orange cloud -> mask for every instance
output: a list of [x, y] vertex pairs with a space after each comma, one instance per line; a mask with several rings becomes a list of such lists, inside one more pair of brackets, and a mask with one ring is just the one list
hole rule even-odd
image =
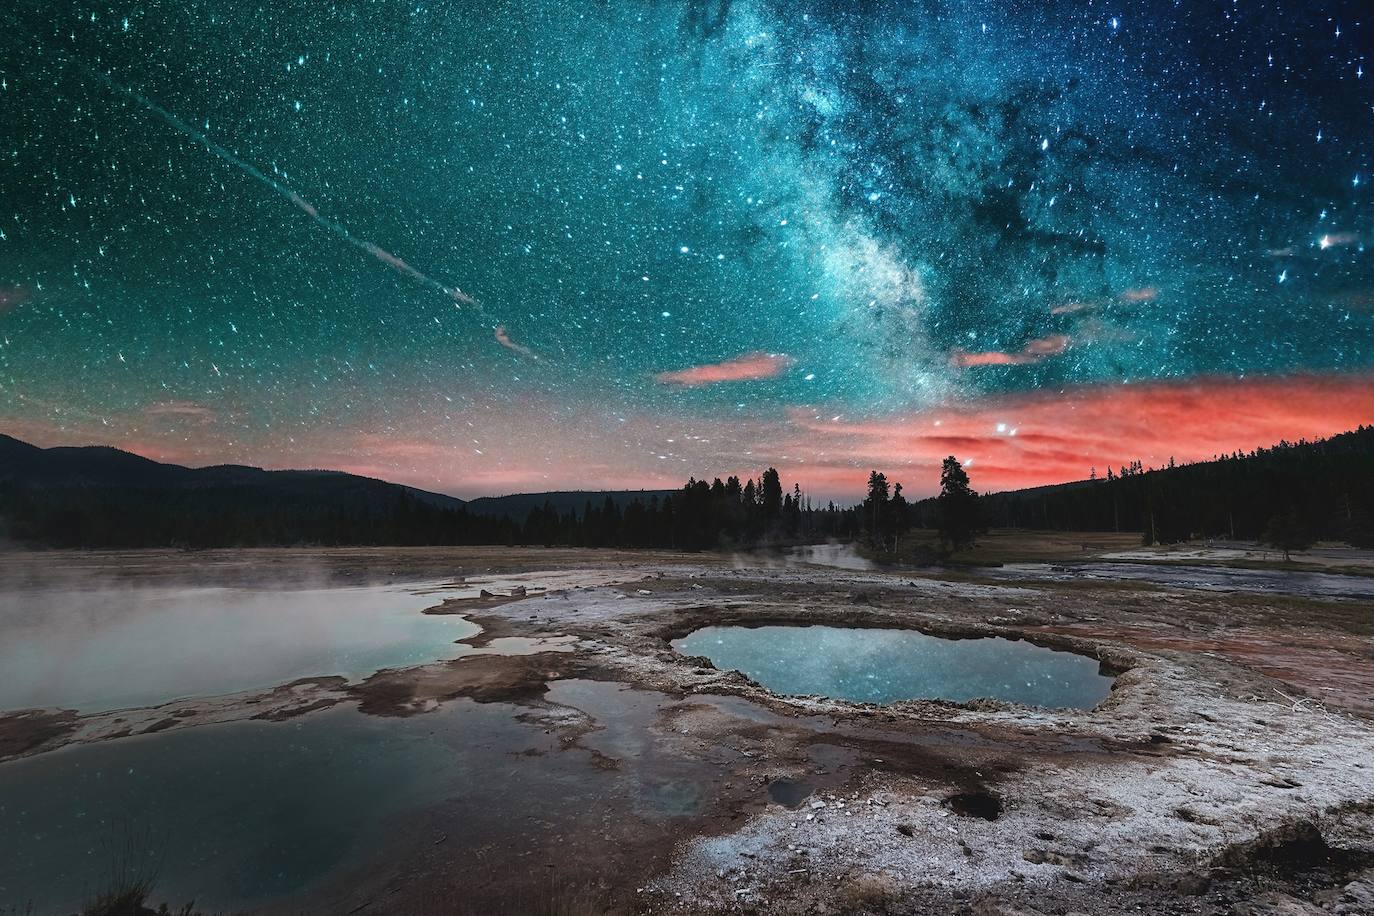
[[1071, 345], [1071, 339], [1068, 335], [1056, 334], [1032, 340], [1021, 350], [1016, 352], [991, 351], [981, 352], [972, 352], [956, 349], [951, 354], [951, 361], [954, 365], [968, 367], [999, 365], [1024, 365], [1039, 362], [1046, 358], [1063, 353]]
[[1158, 297], [1160, 291], [1155, 287], [1144, 287], [1140, 288], [1127, 289], [1121, 294], [1121, 298], [1126, 301], [1135, 303], [1152, 301]]
[[690, 387], [726, 382], [748, 381], [776, 377], [793, 364], [794, 360], [787, 355], [755, 352], [717, 363], [696, 366], [674, 371], [661, 372], [654, 377], [658, 383]]

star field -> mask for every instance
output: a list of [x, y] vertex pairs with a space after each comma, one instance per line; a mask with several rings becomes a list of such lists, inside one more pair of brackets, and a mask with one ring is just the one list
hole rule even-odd
[[[1363, 3], [1233, 2], [578, 2], [253, 4], [215, 2], [21, 4], [0, 18], [0, 414], [8, 430], [44, 444], [106, 442], [171, 460], [345, 467], [465, 495], [556, 486], [652, 485], [776, 464], [818, 492], [857, 493], [870, 465], [907, 467], [919, 493], [936, 455], [954, 451], [1000, 468], [1004, 485], [1057, 479], [1168, 449], [1187, 457], [1333, 431], [1372, 418], [1367, 376], [1374, 367], [1374, 77]], [[1205, 423], [1171, 443], [1124, 428], [1105, 436], [1050, 441], [1105, 417], [1126, 386], [1215, 413], [1226, 405], [1208, 394], [1256, 382], [1250, 425], [1222, 424], [1234, 442], [1209, 439]], [[1297, 389], [1326, 393], [1300, 418], [1275, 407]], [[935, 417], [965, 429], [948, 442]]]

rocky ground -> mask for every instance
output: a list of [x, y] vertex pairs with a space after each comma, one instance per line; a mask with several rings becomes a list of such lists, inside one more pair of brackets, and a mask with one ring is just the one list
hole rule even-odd
[[[432, 613], [460, 613], [483, 626], [478, 645], [514, 636], [547, 641], [536, 655], [476, 655], [413, 669], [383, 671], [355, 684], [335, 678], [308, 679], [262, 693], [82, 717], [57, 710], [0, 716], [0, 756], [32, 755], [70, 743], [247, 718], [284, 719], [342, 703], [382, 716], [416, 716], [456, 698], [514, 703], [535, 711], [572, 746], [594, 747], [614, 769], [616, 748], [596, 745], [598, 727], [559, 684], [613, 682], [665, 697], [641, 724], [675, 752], [708, 764], [720, 777], [700, 814], [644, 840], [644, 854], [625, 858], [619, 883], [588, 871], [607, 907], [625, 913], [1161, 913], [1348, 914], [1374, 912], [1374, 610], [1368, 602], [1162, 588], [1139, 582], [1011, 582], [989, 576], [850, 571], [746, 558], [529, 551], [435, 556], [370, 553], [373, 578], [445, 571]], [[772, 694], [741, 676], [674, 652], [668, 642], [706, 624], [786, 622], [917, 628], [936, 635], [1015, 637], [1095, 656], [1117, 678], [1109, 698], [1093, 711], [1043, 710], [986, 701], [964, 704], [910, 702], [878, 707]], [[407, 910], [426, 884], [461, 886], [462, 877], [422, 856], [369, 912]], [[225, 555], [212, 565], [227, 577], [253, 566]], [[333, 557], [319, 561], [332, 569], [356, 569]]]

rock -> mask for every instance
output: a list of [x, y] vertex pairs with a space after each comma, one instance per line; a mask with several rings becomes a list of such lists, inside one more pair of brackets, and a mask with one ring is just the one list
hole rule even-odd
[[1181, 877], [1174, 882], [1173, 888], [1178, 894], [1186, 896], [1200, 896], [1206, 893], [1210, 886], [1211, 882], [1207, 876], [1199, 874], [1189, 874]]
[[1041, 911], [1027, 907], [1016, 907], [994, 900], [985, 900], [975, 905], [972, 910], [973, 916], [1046, 916]]
[[1256, 897], [1250, 901], [1238, 904], [1233, 911], [1238, 916], [1329, 916], [1328, 912], [1314, 905], [1283, 893], [1271, 892]]
[[1331, 907], [1331, 911], [1338, 916], [1358, 916], [1374, 913], [1374, 868], [1363, 872], [1353, 881], [1345, 885]]
[[489, 591], [485, 589], [481, 589], [479, 593], [479, 598], [491, 598], [495, 596]]

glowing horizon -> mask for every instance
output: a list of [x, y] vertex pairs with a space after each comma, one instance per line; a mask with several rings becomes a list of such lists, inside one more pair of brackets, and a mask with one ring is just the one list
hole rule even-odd
[[1374, 274], [1368, 118], [1374, 92], [1361, 63], [1372, 42], [1358, 21], [1337, 36], [1317, 12], [1291, 17], [1303, 41], [1278, 47], [1262, 22], [1208, 7], [1108, 12], [1070, 2], [1023, 7], [808, 3], [803, 14], [772, 0], [736, 0], [714, 15], [639, 1], [595, 6], [520, 0], [511, 8], [416, 8], [403, 23], [378, 7], [352, 18], [244, 8], [54, 11], [25, 0], [10, 22], [12, 69], [0, 71], [7, 206], [0, 214], [0, 429], [39, 444], [108, 444], [176, 463], [338, 468], [463, 496], [547, 489], [674, 488], [691, 476], [755, 475], [771, 464], [819, 498], [855, 499], [870, 468], [927, 494], [945, 454], [968, 460], [975, 487], [989, 491], [1075, 479], [1135, 460], [1163, 464], [1339, 432], [1374, 419]]
[[[220, 418], [204, 405], [164, 402], [146, 407], [130, 438], [96, 440], [96, 432], [31, 428], [12, 432], [38, 446], [108, 444], [160, 461], [191, 465], [237, 463], [276, 469], [337, 469], [465, 498], [560, 490], [676, 489], [690, 477], [756, 477], [770, 464], [816, 499], [856, 500], [861, 498], [869, 471], [879, 469], [917, 498], [935, 492], [940, 461], [951, 453], [965, 462], [976, 488], [989, 492], [1080, 480], [1140, 460], [1149, 466], [1200, 461], [1288, 441], [1323, 438], [1374, 422], [1374, 373], [1239, 379], [1220, 378], [1121, 386], [1084, 386], [1053, 393], [1033, 392], [943, 406], [912, 415], [852, 419], [822, 410], [794, 408], [783, 418], [729, 423], [647, 417], [617, 418], [617, 436], [605, 442], [594, 412], [570, 415], [556, 431], [542, 416], [500, 419], [511, 429], [542, 428], [543, 444], [579, 458], [551, 471], [549, 460], [520, 448], [464, 464], [471, 447], [433, 437], [383, 436], [357, 431], [301, 442], [299, 452], [213, 439], [210, 432]], [[658, 436], [672, 456], [623, 470], [614, 453], [620, 435], [647, 435], [671, 422], [682, 432]], [[200, 430], [202, 445], [191, 448], [171, 442], [189, 426]], [[491, 457], [501, 463], [496, 473], [482, 471]]]

